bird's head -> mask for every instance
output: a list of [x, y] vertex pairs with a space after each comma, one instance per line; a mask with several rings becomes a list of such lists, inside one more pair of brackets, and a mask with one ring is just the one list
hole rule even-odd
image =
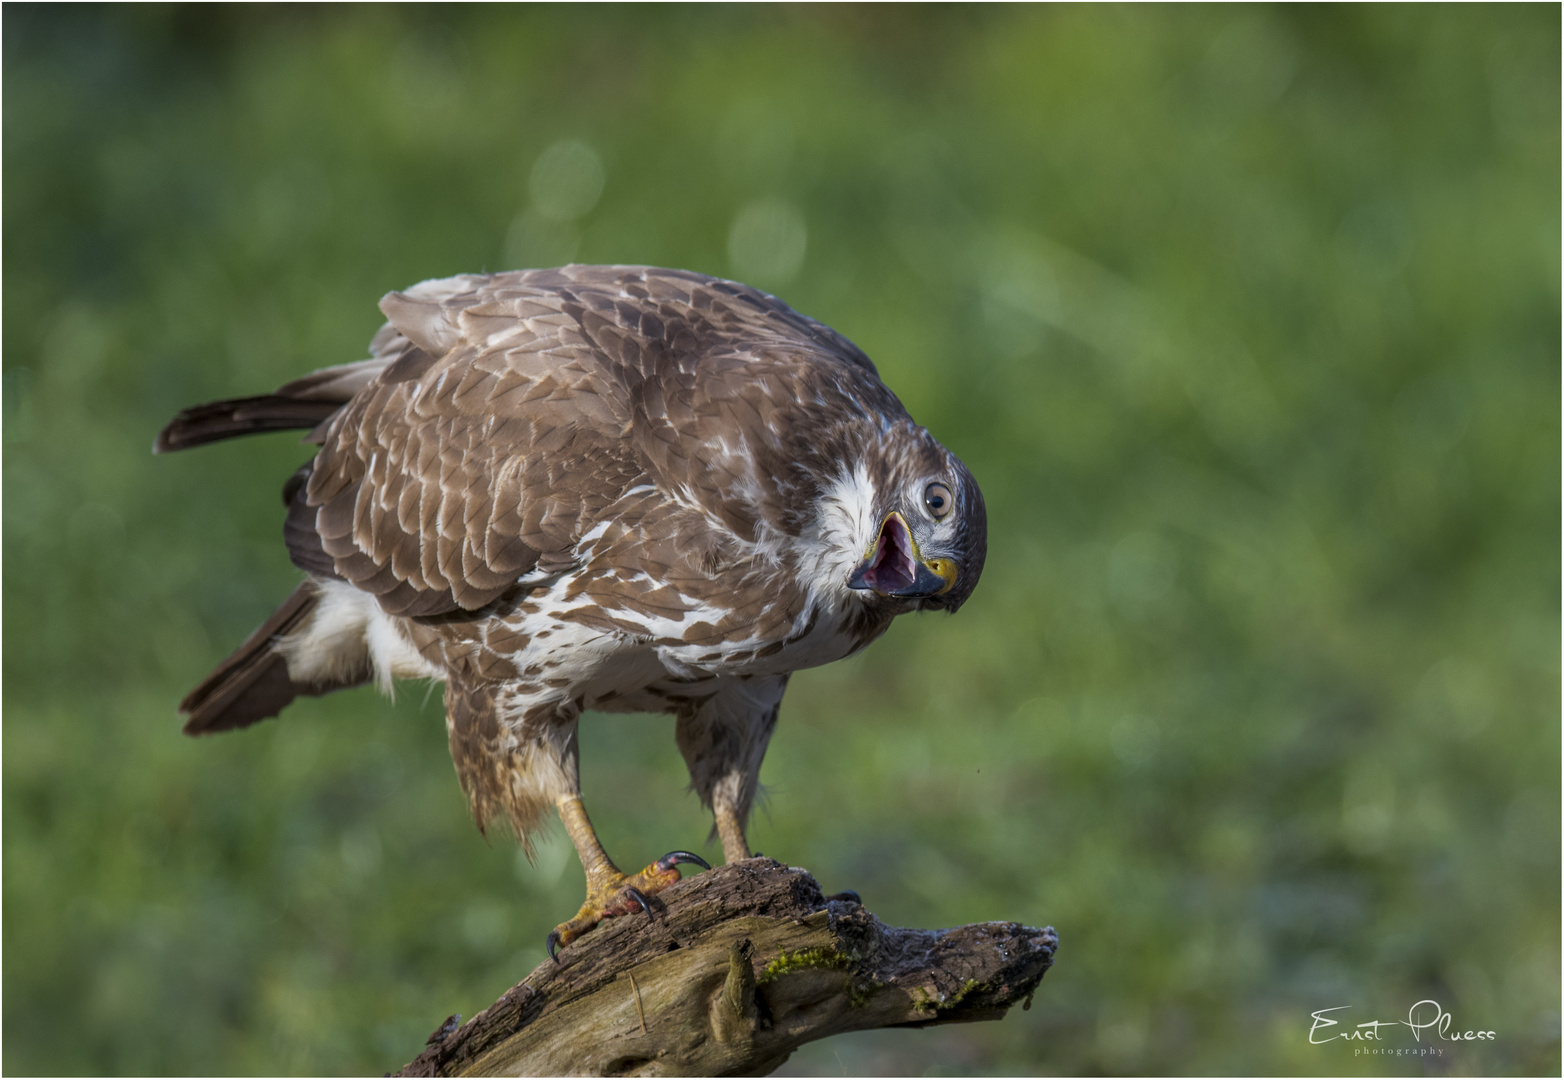
[[892, 430], [870, 453], [873, 498], [869, 501], [869, 514], [859, 516], [862, 548], [846, 582], [847, 588], [860, 591], [868, 598], [909, 609], [957, 610], [970, 596], [981, 574], [986, 554], [986, 509], [978, 485], [963, 463], [920, 428], [909, 425]]

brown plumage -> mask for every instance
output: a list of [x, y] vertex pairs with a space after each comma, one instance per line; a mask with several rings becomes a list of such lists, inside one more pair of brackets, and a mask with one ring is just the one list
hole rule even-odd
[[728, 859], [747, 857], [743, 828], [788, 673], [856, 652], [906, 610], [959, 608], [981, 574], [986, 542], [982, 495], [965, 467], [912, 421], [865, 355], [842, 336], [752, 288], [687, 272], [637, 267], [575, 267], [430, 281], [381, 301], [389, 322], [372, 340], [372, 359], [321, 371], [263, 395], [184, 411], [159, 435], [156, 450], [173, 450], [251, 432], [307, 427], [320, 450], [285, 486], [285, 538], [292, 560], [310, 576], [276, 614], [183, 703], [191, 735], [245, 725], [276, 712], [294, 696], [409, 675], [444, 679], [451, 754], [479, 825], [501, 816], [525, 842], [551, 804], [559, 806], [592, 876], [598, 849], [579, 808], [575, 724], [583, 709], [670, 712], [699, 797], [713, 809]]

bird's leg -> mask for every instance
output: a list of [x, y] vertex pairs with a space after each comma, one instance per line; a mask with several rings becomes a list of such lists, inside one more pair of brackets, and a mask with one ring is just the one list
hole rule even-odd
[[570, 793], [560, 797], [556, 804], [567, 832], [576, 848], [586, 874], [586, 899], [574, 917], [554, 929], [548, 936], [548, 951], [553, 958], [557, 947], [567, 945], [596, 926], [603, 919], [633, 913], [638, 909], [650, 914], [647, 898], [680, 880], [679, 863], [693, 863], [709, 869], [709, 865], [700, 857], [685, 851], [670, 852], [633, 875], [625, 875], [614, 865], [599, 841], [587, 815], [579, 793]]
[[725, 862], [730, 864], [750, 857], [750, 851], [748, 847], [741, 816], [730, 800], [718, 797], [713, 799], [713, 811], [717, 833], [722, 844]]
[[731, 864], [751, 857], [744, 828], [757, 793], [760, 766], [775, 725], [787, 675], [726, 680], [714, 694], [677, 714], [676, 739], [690, 772], [693, 789], [713, 812], [716, 833], [722, 842], [725, 861]]

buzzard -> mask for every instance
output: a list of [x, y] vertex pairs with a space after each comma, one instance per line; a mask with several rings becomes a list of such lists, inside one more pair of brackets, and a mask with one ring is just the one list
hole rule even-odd
[[789, 673], [857, 653], [903, 612], [958, 609], [976, 586], [987, 550], [985, 504], [969, 470], [911, 418], [862, 352], [841, 335], [754, 288], [694, 273], [645, 267], [578, 266], [426, 281], [379, 302], [388, 321], [371, 341], [371, 359], [323, 369], [264, 394], [185, 409], [156, 438], [156, 453], [258, 432], [305, 428], [319, 451], [284, 484], [286, 549], [307, 576], [278, 609], [180, 704], [190, 736], [240, 728], [276, 714], [295, 697], [413, 676], [443, 680], [449, 750], [478, 826], [507, 821], [525, 847], [551, 807], [557, 810], [585, 868], [588, 896], [577, 914], [548, 935], [550, 956], [608, 917], [630, 914], [700, 857], [676, 850], [629, 876], [618, 870], [597, 839], [580, 798], [577, 723], [584, 710], [673, 713], [677, 743], [729, 863], [750, 857], [744, 829]]

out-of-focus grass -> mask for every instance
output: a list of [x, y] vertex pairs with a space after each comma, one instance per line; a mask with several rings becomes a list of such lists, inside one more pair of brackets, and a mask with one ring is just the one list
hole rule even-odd
[[[438, 696], [408, 685], [393, 705], [365, 691], [295, 704], [281, 721], [201, 743], [179, 738], [172, 706], [291, 586], [275, 492], [305, 452], [282, 436], [152, 460], [151, 435], [178, 406], [266, 389], [313, 367], [361, 357], [384, 291], [450, 273], [592, 260], [676, 265], [752, 280], [857, 340], [914, 413], [973, 467], [991, 507], [986, 579], [959, 617], [904, 620], [862, 657], [796, 677], [763, 775], [772, 790], [752, 840], [911, 926], [1006, 918], [1057, 925], [1064, 945], [1031, 1010], [991, 1025], [833, 1039], [796, 1055], [795, 1073], [1556, 1073], [1559, 1069], [1559, 13], [1557, 7], [1178, 8], [25, 8], [4, 11], [4, 1063], [7, 1073], [371, 1073], [399, 1066], [448, 1012], [474, 1013], [541, 959], [543, 934], [579, 902], [580, 869], [556, 835], [533, 867], [469, 826], [444, 746]], [[591, 717], [583, 728], [586, 794], [610, 848], [626, 865], [706, 835], [665, 718]], [[1309, 1045], [1309, 1013], [1345, 1004], [1353, 1021], [1396, 1018], [1425, 997], [1498, 1037], [1429, 1059], [1355, 1057], [1347, 1044]]]

